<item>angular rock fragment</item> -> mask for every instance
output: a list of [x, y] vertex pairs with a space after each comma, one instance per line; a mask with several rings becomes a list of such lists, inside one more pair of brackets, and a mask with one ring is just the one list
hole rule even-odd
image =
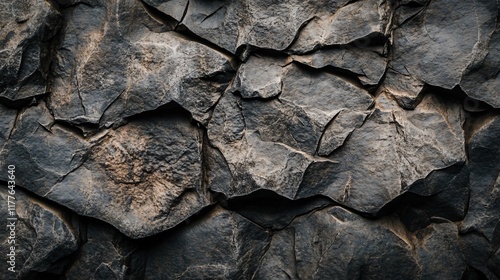
[[397, 210], [401, 220], [409, 230], [414, 231], [425, 227], [431, 223], [433, 218], [442, 218], [451, 221], [459, 221], [463, 220], [467, 212], [470, 194], [469, 187], [469, 170], [467, 165], [460, 165], [458, 164], [444, 169], [432, 171], [426, 178], [415, 183], [410, 187], [407, 193], [387, 205], [387, 207], [392, 208], [394, 203], [397, 204]]
[[[259, 189], [271, 190], [290, 199], [294, 199], [305, 171], [309, 168], [311, 173], [315, 171], [313, 163], [318, 163], [335, 166], [336, 162], [323, 158], [315, 157], [323, 132], [332, 119], [341, 111], [364, 111], [372, 105], [373, 101], [368, 93], [333, 75], [319, 72], [310, 73], [293, 64], [286, 68], [282, 83], [282, 92], [278, 99], [262, 101], [257, 99], [241, 100], [229, 93], [224, 96], [217, 106], [208, 128], [209, 141], [222, 153], [223, 160], [219, 157], [214, 161], [223, 169], [229, 168], [232, 181], [222, 185], [214, 184], [211, 188], [230, 197], [247, 194]], [[215, 171], [221, 168], [208, 168]], [[218, 177], [228, 177], [222, 174]], [[219, 176], [212, 173], [213, 177]]]
[[82, 166], [70, 174], [61, 182], [53, 186], [46, 196], [73, 209], [81, 214], [101, 219], [113, 225], [126, 235], [133, 238], [149, 236], [173, 227], [211, 203], [208, 195], [202, 185], [202, 140], [201, 131], [189, 123], [187, 116], [172, 114], [160, 114], [156, 113], [132, 121], [126, 125], [111, 131], [96, 143], [89, 153], [88, 158]]
[[248, 60], [239, 67], [234, 81], [229, 90], [230, 93], [239, 92], [243, 98], [253, 98], [257, 97], [262, 98], [270, 98], [278, 96], [282, 90], [282, 77], [286, 63], [285, 59], [279, 59], [267, 57], [251, 56]]
[[408, 73], [403, 74], [389, 68], [386, 73], [384, 81], [382, 85], [384, 90], [393, 98], [396, 100], [399, 106], [405, 109], [415, 109], [415, 108], [423, 98], [423, 94], [424, 82], [421, 81], [412, 76]]
[[251, 279], [256, 269], [259, 260], [264, 254], [269, 241], [269, 236], [266, 231], [236, 213], [217, 207], [204, 216], [190, 224], [180, 227], [160, 240], [153, 243], [151, 248], [145, 248], [142, 252], [146, 258], [144, 279]]
[[[1, 155], [6, 161], [0, 163], [5, 170], [7, 165], [15, 161], [17, 171], [25, 175], [16, 180], [18, 184], [40, 195], [62, 204], [83, 215], [95, 217], [111, 224], [130, 237], [136, 238], [151, 235], [174, 226], [200, 210], [210, 202], [208, 195], [202, 188], [202, 140], [201, 131], [190, 123], [188, 113], [167, 106], [165, 115], [161, 110], [145, 116], [115, 130], [104, 131], [93, 138], [86, 139], [54, 121], [42, 102], [38, 106], [30, 108], [19, 117], [19, 124], [4, 148]], [[2, 174], [0, 178], [6, 180], [6, 174]]]
[[482, 273], [486, 279], [499, 279], [495, 275], [496, 267], [490, 270], [488, 266], [489, 265], [489, 261], [495, 252], [495, 248], [485, 236], [480, 233], [476, 231], [477, 232], [471, 232], [461, 235], [460, 240], [460, 248], [468, 264], [469, 265], [478, 271]]
[[46, 93], [46, 79], [50, 57], [50, 40], [56, 33], [60, 27], [61, 14], [53, 7], [49, 1], [39, 0], [31, 0], [29, 1], [3, 1], [0, 4], [0, 97], [13, 101], [25, 99]]
[[[455, 164], [461, 164], [465, 161], [464, 140], [462, 127], [461, 106], [458, 102], [444, 100], [432, 95], [427, 95], [419, 106], [414, 111], [404, 111], [382, 94], [377, 101], [377, 106], [361, 127], [354, 130], [346, 143], [329, 157], [339, 163], [336, 167], [324, 167], [320, 177], [308, 172], [304, 175], [297, 197], [306, 197], [316, 194], [323, 194], [336, 201], [359, 211], [374, 214], [378, 212], [382, 206], [410, 188], [414, 183], [426, 177], [431, 171], [451, 166]], [[432, 122], [432, 127], [428, 127], [428, 122]]]
[[497, 70], [500, 66], [498, 59], [499, 48], [497, 15], [500, 8], [495, 1], [440, 1], [431, 1], [414, 16], [400, 23], [401, 27], [394, 29], [394, 47], [393, 56], [390, 66], [400, 73], [408, 73], [416, 79], [435, 86], [451, 89], [459, 84], [469, 96], [475, 99], [484, 101], [495, 107], [499, 107], [498, 82]]
[[[7, 170], [7, 166], [11, 164], [15, 164], [17, 172], [24, 175], [16, 179], [16, 183], [21, 186], [42, 196], [49, 191], [51, 187], [81, 165], [86, 158], [86, 154], [90, 144], [74, 131], [59, 123], [55, 123], [49, 111], [46, 107], [44, 102], [41, 102], [37, 105], [20, 111], [16, 121], [16, 125], [11, 129], [10, 136], [0, 153], [0, 166], [3, 170]], [[7, 181], [7, 174], [3, 172], [0, 176], [1, 179]]]
[[363, 85], [368, 86], [373, 86], [377, 85], [384, 74], [386, 65], [386, 59], [372, 50], [366, 49], [365, 50], [353, 47], [345, 47], [343, 48], [339, 48], [319, 50], [307, 55], [297, 55], [293, 56], [294, 61], [295, 61], [317, 68], [331, 67], [349, 71], [355, 74]]
[[[143, 8], [135, 0], [104, 2], [93, 7], [78, 5], [65, 10], [66, 23], [62, 31], [60, 44], [57, 49], [53, 72], [51, 101], [49, 104], [57, 119], [72, 123], [90, 123], [108, 126], [127, 117], [146, 111], [153, 110], [172, 101], [176, 102], [191, 112], [196, 120], [206, 124], [210, 108], [216, 103], [232, 76], [232, 67], [227, 56], [206, 46], [189, 40], [174, 32], [155, 31], [161, 24], [148, 16]], [[96, 18], [89, 25], [88, 17]]]
[[300, 32], [296, 41], [290, 47], [291, 51], [300, 53], [307, 52], [322, 46], [343, 45], [353, 43], [360, 48], [365, 48], [369, 46], [375, 38], [386, 35], [387, 30], [390, 19], [390, 5], [389, 1], [381, 0], [366, 0], [349, 3], [344, 3], [343, 7], [339, 9], [332, 14], [320, 14], [313, 18]]
[[[78, 247], [79, 232], [78, 223], [75, 215], [58, 207], [54, 207], [41, 200], [26, 193], [19, 188], [14, 188], [15, 194], [8, 194], [6, 185], [2, 185], [0, 193], [1, 199], [5, 204], [1, 211], [2, 215], [5, 219], [10, 218], [17, 218], [16, 225], [12, 230], [4, 225], [0, 229], [1, 251], [5, 254], [9, 254], [11, 245], [15, 247], [15, 254], [14, 258], [16, 279], [37, 279], [38, 273], [49, 273], [58, 274], [63, 271], [69, 260], [65, 258], [76, 251]], [[7, 211], [7, 201], [15, 202], [15, 211], [11, 213]], [[7, 268], [7, 262], [2, 265], [4, 269], [3, 275], [8, 276], [12, 274]], [[13, 236], [15, 243], [7, 241], [9, 236]], [[16, 170], [15, 174], [19, 177], [24, 176]], [[14, 221], [8, 220], [9, 223]]]
[[[0, 146], [3, 150], [4, 143], [5, 144], [9, 138], [11, 133], [14, 128], [15, 123], [17, 116], [17, 114], [16, 110], [8, 108], [0, 104], [0, 115], [2, 116], [0, 119]], [[0, 152], [1, 154], [1, 150], [0, 148]]]
[[[241, 46], [252, 46], [263, 49], [284, 50], [291, 46], [292, 51], [304, 52], [312, 50], [317, 46], [323, 45], [346, 44], [376, 34], [384, 34], [388, 20], [388, 4], [384, 1], [378, 0], [358, 1], [351, 4], [347, 1], [307, 1], [267, 2], [259, 0], [219, 1], [206, 2], [201, 0], [189, 1], [189, 5], [184, 0], [174, 1], [155, 1], [151, 0], [146, 2], [180, 22], [179, 28], [184, 28], [209, 41], [233, 53], [237, 52]], [[172, 8], [175, 2], [175, 7], [186, 7], [185, 16], [180, 16], [181, 14], [177, 8]]]
[[[270, 2], [259, 0], [250, 0], [228, 1], [221, 0], [209, 2], [201, 0], [190, 1], [185, 15], [180, 26], [188, 29], [199, 36], [235, 54], [240, 46], [249, 45], [264, 49], [285, 50], [295, 39], [299, 30], [317, 15], [331, 16], [342, 6], [349, 2], [344, 0], [338, 1], [300, 1], [296, 0], [283, 2], [279, 1]], [[163, 13], [170, 14], [169, 10], [163, 9]]]

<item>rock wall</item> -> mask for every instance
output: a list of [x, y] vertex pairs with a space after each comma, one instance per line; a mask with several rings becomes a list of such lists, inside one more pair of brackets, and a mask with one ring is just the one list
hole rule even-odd
[[493, 0], [317, 0], [313, 1], [243, 0], [36, 0], [16, 1], [0, 0], [0, 178], [2, 203], [0, 211], [4, 226], [0, 228], [3, 279], [500, 279], [500, 3]]

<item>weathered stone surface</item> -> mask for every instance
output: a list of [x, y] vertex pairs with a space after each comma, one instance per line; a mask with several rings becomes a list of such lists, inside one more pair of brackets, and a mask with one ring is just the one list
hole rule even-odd
[[408, 73], [399, 73], [393, 69], [389, 68], [386, 73], [383, 85], [383, 90], [387, 93], [397, 101], [399, 106], [405, 109], [414, 109], [418, 104], [422, 100], [423, 96], [422, 92], [424, 87], [424, 82], [421, 81], [412, 76]]
[[[53, 185], [64, 178], [64, 177], [82, 164], [86, 156], [86, 152], [90, 145], [79, 135], [72, 130], [60, 124], [54, 123], [54, 120], [44, 102], [41, 102], [35, 106], [22, 110], [17, 118], [17, 124], [11, 131], [10, 138], [6, 143], [0, 153], [0, 165], [3, 170], [7, 170], [8, 164], [14, 164], [18, 173], [22, 174], [29, 174], [26, 176], [20, 176], [16, 181], [17, 184], [30, 190], [40, 195], [47, 193]], [[1, 180], [7, 181], [7, 174], [3, 172], [0, 176]]]
[[262, 98], [270, 98], [278, 96], [282, 90], [282, 80], [284, 69], [287, 63], [285, 59], [280, 59], [268, 57], [251, 56], [248, 60], [239, 67], [234, 81], [232, 85], [229, 89], [230, 94], [237, 92], [244, 98], [253, 98], [257, 97]]
[[[174, 32], [152, 32], [160, 28], [161, 24], [149, 17], [137, 2], [130, 0], [105, 2], [95, 6], [79, 5], [66, 10], [64, 15], [68, 18], [61, 35], [61, 43], [57, 49], [51, 88], [51, 100], [49, 104], [54, 113], [56, 119], [74, 123], [93, 123], [107, 126], [126, 117], [146, 111], [153, 110], [172, 101], [176, 102], [192, 113], [194, 118], [201, 122], [206, 122], [211, 108], [219, 98], [232, 76], [232, 67], [228, 58], [223, 54], [198, 43], [189, 40]], [[88, 24], [89, 16], [96, 19]]]
[[[213, 2], [189, 1], [189, 5], [182, 1], [146, 1], [148, 3], [180, 22], [180, 26], [188, 29], [199, 36], [229, 51], [234, 53], [242, 46], [249, 45], [264, 49], [284, 50], [291, 46], [292, 50], [302, 52], [310, 50], [321, 45], [346, 44], [373, 34], [384, 34], [388, 20], [388, 4], [384, 1], [377, 0], [359, 1], [351, 4], [347, 1], [289, 1], [285, 2], [275, 1], [270, 3], [257, 0], [245, 1], [217, 1]], [[177, 7], [185, 5], [186, 9], [184, 17], [177, 8], [171, 9], [175, 2]]]
[[173, 227], [211, 203], [202, 183], [202, 142], [201, 131], [190, 123], [186, 118], [178, 115], [156, 113], [133, 121], [124, 126], [110, 131], [94, 144], [85, 163], [54, 186], [44, 195], [67, 206], [81, 214], [103, 220], [113, 225], [129, 237], [136, 238], [148, 236]]
[[[224, 1], [207, 2], [200, 0], [190, 1], [185, 15], [182, 20], [181, 25], [203, 38], [208, 40], [229, 51], [235, 53], [240, 46], [249, 45], [265, 49], [284, 50], [291, 45], [297, 35], [298, 31], [318, 14], [325, 17], [332, 16], [337, 10], [349, 1], [338, 1], [274, 1], [270, 2], [259, 0]], [[170, 9], [162, 9], [163, 13], [170, 14]]]
[[[5, 206], [1, 208], [0, 212], [6, 221], [0, 230], [0, 249], [5, 255], [11, 252], [10, 247], [15, 246], [14, 266], [15, 273], [9, 272], [6, 267], [12, 267], [6, 263], [7, 257], [2, 258], [5, 260], [2, 265], [4, 276], [9, 277], [15, 274], [18, 279], [36, 279], [37, 274], [43, 272], [58, 274], [62, 272], [63, 264], [69, 260], [64, 258], [75, 252], [78, 248], [79, 230], [77, 216], [45, 202], [24, 192], [18, 188], [14, 188], [15, 194], [8, 194], [6, 185], [2, 184], [0, 195]], [[6, 210], [8, 201], [15, 203], [14, 211], [11, 213]], [[15, 228], [6, 227], [9, 222], [15, 222]], [[17, 220], [7, 220], [7, 218], [17, 218]], [[17, 172], [18, 177], [23, 176]]]
[[[8, 217], [8, 165], [16, 165], [16, 201], [18, 220], [16, 231], [16, 273], [8, 272], [5, 260], [0, 279], [441, 279], [498, 279], [500, 275], [499, 116], [500, 101], [498, 75], [500, 67], [499, 2], [491, 0], [326, 0], [314, 1], [212, 0], [31, 0], [0, 2], [0, 177], [1, 217]], [[0, 229], [0, 255], [8, 252], [6, 219]]]
[[0, 97], [14, 101], [28, 98], [46, 93], [46, 79], [50, 58], [50, 40], [59, 29], [61, 16], [57, 10], [51, 5], [49, 1], [39, 0], [32, 0], [28, 1], [2, 1], [0, 4]]
[[331, 67], [349, 71], [356, 75], [362, 84], [368, 86], [372, 86], [377, 85], [384, 74], [387, 62], [385, 58], [381, 55], [370, 49], [363, 49], [352, 47], [344, 47], [342, 48], [338, 48], [321, 50], [305, 55], [297, 55], [293, 56], [294, 61], [295, 61], [317, 68]]
[[117, 230], [108, 225], [100, 223], [95, 224], [94, 220], [86, 226], [86, 231], [81, 235], [84, 235], [84, 242], [80, 249], [79, 255], [77, 259], [65, 273], [67, 279], [96, 279], [125, 279], [129, 269], [131, 255], [136, 248], [132, 245], [128, 239], [123, 237]]
[[[354, 130], [345, 144], [329, 157], [339, 163], [336, 167], [323, 169], [322, 176], [316, 176], [311, 173], [306, 173], [296, 197], [305, 197], [320, 193], [328, 196], [338, 202], [360, 211], [375, 214], [387, 203], [409, 189], [412, 184], [425, 178], [432, 171], [465, 162], [464, 140], [460, 105], [455, 102], [441, 99], [433, 95], [427, 95], [419, 106], [413, 111], [402, 110], [385, 96], [381, 95], [378, 99], [376, 108], [367, 118], [361, 127]], [[430, 119], [434, 125], [431, 129], [425, 125]], [[376, 174], [377, 180], [372, 179]]]
[[[87, 140], [62, 126], [55, 124], [44, 104], [40, 102], [38, 106], [30, 108], [19, 117], [19, 123], [2, 151], [2, 169], [7, 169], [7, 165], [14, 163], [21, 174], [30, 174], [30, 176], [21, 176], [16, 182], [20, 185], [40, 195], [62, 204], [83, 215], [95, 217], [110, 223], [128, 236], [136, 238], [150, 235], [175, 226], [211, 202], [202, 185], [202, 140], [201, 131], [189, 122], [188, 113], [170, 107], [164, 108], [168, 113], [159, 113], [155, 116], [150, 114], [114, 130], [108, 130]], [[8, 176], [4, 172], [0, 177], [6, 181]]]
[[450, 223], [437, 224], [429, 227], [413, 235], [407, 233], [402, 225], [392, 218], [375, 221], [364, 219], [339, 207], [332, 207], [296, 219], [288, 228], [273, 235], [271, 244], [262, 261], [257, 273], [258, 279], [282, 278], [297, 279], [360, 279], [371, 278], [374, 274], [377, 279], [392, 279], [396, 275], [404, 279], [428, 279], [434, 277], [445, 279], [455, 279], [460, 277], [465, 269], [465, 264], [458, 245], [458, 232], [456, 226]]
[[490, 243], [484, 236], [477, 232], [470, 232], [472, 233], [463, 234], [460, 239], [460, 247], [465, 258], [468, 264], [469, 265], [478, 271], [482, 273], [483, 277], [490, 279], [500, 279], [494, 276], [493, 270], [488, 269], [488, 261], [494, 253], [494, 247]]
[[[315, 172], [315, 163], [335, 166], [335, 162], [325, 158], [315, 157], [321, 137], [327, 125], [342, 110], [364, 111], [373, 103], [372, 98], [364, 91], [333, 75], [322, 73], [309, 73], [293, 64], [287, 67], [283, 80], [282, 92], [279, 98], [267, 101], [255, 100], [241, 100], [228, 92], [218, 104], [208, 128], [208, 134], [210, 141], [221, 153], [232, 175], [230, 184], [214, 185], [210, 189], [232, 196], [244, 195], [259, 189], [267, 189], [291, 199], [296, 198], [296, 193], [306, 169]], [[220, 165], [224, 166], [224, 161], [219, 160]]]
[[144, 279], [251, 279], [258, 265], [257, 261], [263, 256], [270, 237], [266, 231], [236, 213], [216, 207], [202, 218], [182, 227], [167, 235], [158, 242], [153, 243], [151, 248], [144, 252], [146, 258]]
[[333, 14], [319, 15], [312, 19], [301, 31], [297, 39], [290, 48], [293, 52], [306, 52], [322, 46], [341, 45], [352, 43], [361, 48], [366, 47], [370, 44], [372, 39], [377, 36], [386, 35], [388, 25], [390, 17], [390, 1], [378, 0], [366, 0], [362, 1], [349, 2]]
[[[470, 194], [469, 187], [469, 170], [467, 165], [457, 165], [459, 164], [443, 169], [434, 171], [424, 179], [413, 184], [405, 195], [392, 202], [397, 204], [398, 210], [397, 210], [401, 220], [409, 230], [414, 231], [425, 227], [431, 224], [433, 218], [437, 217], [452, 221], [459, 221], [463, 220], [467, 212]], [[388, 205], [389, 208], [393, 205]]]
[[494, 237], [494, 230], [500, 220], [500, 165], [498, 160], [500, 157], [500, 144], [498, 141], [498, 136], [500, 132], [500, 117], [497, 115], [484, 118], [477, 123], [477, 127], [468, 143], [468, 150], [470, 170], [470, 186], [471, 194], [469, 204], [469, 208], [463, 224], [463, 231], [470, 231], [475, 230], [483, 234], [490, 242]]
[[397, 72], [407, 73], [428, 84], [449, 89], [459, 85], [473, 98], [486, 102], [495, 107], [499, 107], [499, 96], [495, 86], [498, 87], [498, 78], [496, 73], [500, 66], [498, 59], [499, 48], [497, 14], [500, 8], [495, 1], [430, 1], [419, 13], [405, 21], [399, 23], [403, 25], [394, 30], [394, 50], [391, 65]]
[[0, 119], [0, 146], [3, 150], [3, 147], [6, 142], [10, 136], [10, 134], [13, 130], [17, 115], [17, 111], [6, 107], [1, 104], [0, 105], [0, 115], [2, 116]]

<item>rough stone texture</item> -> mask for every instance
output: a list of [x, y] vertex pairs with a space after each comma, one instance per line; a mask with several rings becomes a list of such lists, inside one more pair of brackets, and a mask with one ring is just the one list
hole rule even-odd
[[46, 78], [51, 55], [50, 48], [50, 41], [60, 27], [60, 23], [61, 15], [53, 6], [49, 1], [39, 0], [31, 0], [27, 1], [0, 1], [0, 97], [13, 101], [25, 99], [35, 96], [45, 94], [46, 90]]
[[[500, 280], [500, 97], [499, 93], [500, 49], [499, 1], [490, 0], [333, 0], [307, 1], [219, 0], [40, 0], [14, 1], [0, 0], [0, 215], [3, 220], [0, 230], [1, 279], [481, 279]], [[12, 233], [7, 226], [9, 214], [16, 214], [15, 273], [7, 261]]]
[[[78, 221], [76, 216], [65, 209], [48, 204], [47, 202], [26, 193], [18, 189], [15, 193], [15, 209], [12, 214], [8, 212], [6, 207], [2, 207], [1, 212], [4, 219], [11, 218], [10, 222], [14, 222], [12, 218], [17, 219], [15, 230], [15, 243], [7, 241], [11, 234], [11, 228], [6, 227], [7, 224], [2, 227], [0, 231], [0, 238], [1, 242], [0, 249], [7, 255], [10, 251], [9, 247], [15, 245], [18, 249], [15, 259], [16, 278], [25, 279], [31, 279], [41, 272], [48, 272], [56, 274], [62, 273], [64, 268], [69, 263], [67, 257], [78, 249], [79, 241], [79, 234]], [[13, 196], [7, 192], [7, 186], [2, 184], [2, 189], [0, 195], [7, 206], [8, 196]], [[13, 272], [7, 271], [8, 264], [4, 262], [2, 267], [5, 276]]]
[[[160, 23], [149, 17], [142, 7], [133, 0], [126, 1], [103, 1], [95, 6], [79, 5], [65, 10], [66, 22], [61, 33], [61, 42], [57, 47], [52, 76], [50, 105], [56, 119], [74, 123], [89, 123], [109, 126], [125, 117], [153, 110], [174, 100], [192, 113], [194, 118], [201, 122], [207, 122], [208, 111], [218, 100], [232, 75], [232, 69], [228, 57], [221, 53], [173, 32], [161, 32]], [[88, 21], [89, 17], [95, 18], [90, 25]]]

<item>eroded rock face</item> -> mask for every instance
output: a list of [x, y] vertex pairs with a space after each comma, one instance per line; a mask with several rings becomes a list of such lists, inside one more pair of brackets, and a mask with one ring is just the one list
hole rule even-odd
[[[449, 89], [460, 85], [469, 96], [475, 99], [484, 101], [497, 109], [499, 105], [499, 95], [497, 90], [499, 81], [496, 74], [498, 67], [498, 55], [499, 48], [497, 15], [500, 8], [495, 1], [477, 1], [473, 2], [453, 1], [430, 1], [424, 4], [409, 17], [404, 12], [399, 18], [401, 26], [394, 31], [394, 50], [392, 67], [400, 73], [412, 76], [428, 84]], [[403, 7], [402, 11], [408, 10]]]
[[[144, 9], [134, 0], [127, 1], [103, 1], [94, 6], [78, 5], [64, 10], [67, 21], [61, 32], [61, 42], [57, 47], [52, 80], [50, 105], [56, 119], [72, 123], [88, 123], [108, 126], [127, 117], [146, 111], [153, 110], [172, 101], [176, 102], [191, 112], [196, 120], [206, 123], [208, 118], [208, 111], [220, 97], [232, 74], [232, 67], [227, 56], [206, 46], [189, 40], [173, 32], [163, 32], [161, 24], [148, 16]], [[89, 26], [88, 17], [96, 18]]]
[[[449, 278], [460, 277], [465, 267], [465, 262], [458, 245], [458, 231], [456, 225], [449, 223], [437, 224], [408, 235], [402, 224], [390, 218], [374, 221], [364, 219], [340, 207], [332, 207], [298, 218], [286, 229], [274, 235], [269, 249], [263, 259], [256, 275], [259, 279], [278, 278], [305, 279], [337, 279], [368, 278], [375, 274], [377, 278], [391, 278], [395, 275], [407, 279], [425, 279], [429, 277], [440, 277]], [[276, 266], [282, 269], [276, 270]]]
[[[15, 273], [8, 270], [12, 265], [4, 261], [2, 279], [466, 279], [500, 279], [499, 141], [500, 130], [498, 82], [500, 42], [498, 16], [499, 4], [489, 0], [361, 0], [357, 1], [167, 0], [32, 0], [0, 2], [0, 177], [1, 217], [9, 217], [9, 200], [16, 218]], [[0, 229], [0, 254], [9, 254], [11, 230], [3, 225]], [[9, 194], [8, 185], [15, 185], [16, 194]]]
[[2, 1], [0, 4], [0, 60], [0, 97], [13, 101], [25, 99], [46, 93], [46, 78], [51, 57], [50, 42], [60, 27], [61, 15], [49, 1], [40, 0], [20, 1]]
[[[232, 279], [251, 278], [258, 265], [257, 261], [264, 255], [269, 238], [268, 232], [235, 213], [220, 208], [216, 208], [208, 213], [203, 219], [196, 221], [180, 230], [168, 235], [152, 248], [146, 251], [148, 256], [145, 265], [145, 279], [163, 278], [192, 279]], [[184, 253], [179, 257], [180, 251]]]
[[[22, 279], [28, 279], [42, 272], [61, 274], [70, 259], [66, 258], [75, 252], [79, 245], [79, 234], [78, 219], [76, 215], [68, 213], [66, 209], [55, 207], [38, 198], [28, 194], [19, 189], [15, 189], [15, 194], [8, 193], [6, 185], [2, 185], [2, 189], [0, 195], [7, 206], [1, 208], [2, 217], [9, 218], [7, 224], [0, 229], [0, 237], [2, 241], [0, 248], [6, 254], [12, 254], [10, 247], [14, 245], [17, 249], [14, 254], [15, 270], [15, 277]], [[13, 212], [8, 211], [7, 201], [14, 202]], [[5, 263], [1, 266], [9, 273], [4, 275], [8, 276], [12, 273], [6, 269], [12, 266]], [[11, 227], [14, 222], [15, 226]]]

